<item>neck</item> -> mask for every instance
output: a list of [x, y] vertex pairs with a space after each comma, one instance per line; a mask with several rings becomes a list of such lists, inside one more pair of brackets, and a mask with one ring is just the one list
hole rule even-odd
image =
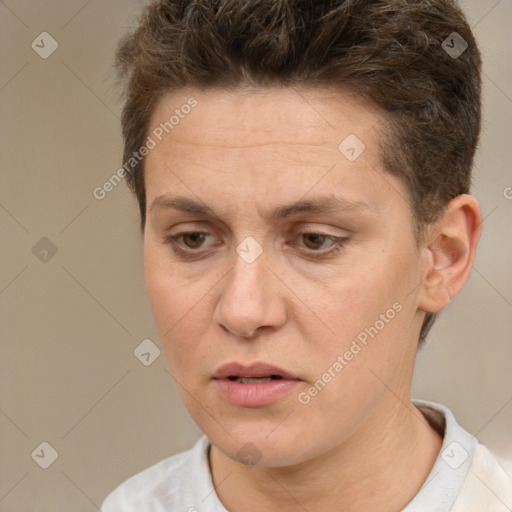
[[314, 510], [318, 512], [337, 510], [348, 512], [364, 510], [378, 510], [384, 512], [395, 512], [403, 509], [417, 493], [427, 478], [441, 449], [442, 438], [428, 423], [420, 411], [410, 403], [406, 404], [391, 396], [389, 402], [383, 404], [352, 436], [319, 457], [289, 467], [246, 467], [234, 461], [212, 446], [210, 452], [210, 465], [214, 485], [221, 501], [230, 512], [255, 512], [263, 509], [270, 512], [296, 509]]

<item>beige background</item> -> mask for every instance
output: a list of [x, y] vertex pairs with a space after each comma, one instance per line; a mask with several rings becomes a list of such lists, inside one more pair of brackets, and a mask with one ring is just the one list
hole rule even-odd
[[[122, 183], [99, 202], [91, 193], [118, 169], [121, 159], [118, 93], [113, 86], [111, 65], [114, 48], [141, 5], [137, 0], [77, 0], [36, 2], [25, 0], [0, 0], [0, 39], [3, 64], [0, 68], [1, 150], [0, 222], [3, 246], [0, 279], [1, 336], [0, 401], [0, 510], [6, 512], [42, 512], [97, 511], [107, 492], [128, 476], [165, 457], [190, 447], [200, 434], [182, 406], [161, 356], [148, 368], [134, 357], [133, 350], [145, 338], [158, 342], [143, 290], [141, 250], [136, 204]], [[414, 396], [442, 402], [452, 408], [462, 424], [492, 449], [512, 459], [512, 346], [510, 335], [512, 328], [512, 199], [505, 198], [506, 187], [512, 187], [511, 159], [512, 69], [510, 34], [512, 0], [464, 0], [463, 4], [484, 53], [485, 109], [481, 147], [476, 164], [474, 193], [480, 200], [487, 220], [474, 271], [465, 289], [442, 316], [418, 359]], [[48, 59], [42, 59], [30, 45], [43, 30], [49, 32], [60, 46]], [[46, 471], [38, 466], [30, 454], [45, 440], [58, 452], [58, 459]], [[45, 236], [57, 247], [57, 253], [44, 263], [32, 251], [33, 246]]]

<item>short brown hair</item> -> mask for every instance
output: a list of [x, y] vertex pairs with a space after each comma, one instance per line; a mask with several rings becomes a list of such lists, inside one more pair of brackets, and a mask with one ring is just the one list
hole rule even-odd
[[[470, 28], [456, 1], [446, 0], [160, 0], [146, 5], [136, 29], [121, 41], [116, 56], [118, 77], [124, 85], [125, 101], [122, 116], [125, 162], [144, 145], [155, 105], [164, 94], [187, 87], [235, 89], [250, 86], [348, 87], [380, 108], [387, 126], [381, 133], [381, 155], [385, 169], [405, 182], [419, 235], [423, 227], [436, 220], [453, 197], [469, 192], [473, 159], [479, 137], [481, 120], [481, 56]], [[128, 184], [138, 199], [142, 231], [145, 224], [146, 198], [144, 180], [144, 158], [126, 176]], [[436, 314], [427, 312], [420, 334], [420, 344], [432, 325]], [[448, 53], [457, 44], [462, 54]]]

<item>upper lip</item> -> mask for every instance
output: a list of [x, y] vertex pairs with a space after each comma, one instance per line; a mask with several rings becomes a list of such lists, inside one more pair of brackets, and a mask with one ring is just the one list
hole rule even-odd
[[220, 366], [212, 377], [218, 379], [233, 377], [252, 378], [276, 376], [287, 379], [300, 380], [297, 377], [282, 369], [273, 365], [261, 362], [256, 362], [249, 365], [244, 365], [237, 362], [233, 362]]

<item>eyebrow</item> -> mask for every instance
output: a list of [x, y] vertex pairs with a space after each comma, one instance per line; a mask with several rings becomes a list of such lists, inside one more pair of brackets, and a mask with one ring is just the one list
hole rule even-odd
[[[286, 218], [303, 213], [321, 214], [324, 213], [335, 213], [341, 211], [353, 211], [357, 213], [377, 213], [373, 207], [362, 201], [354, 201], [339, 197], [326, 196], [313, 199], [304, 199], [288, 204], [275, 207], [264, 213], [265, 217], [271, 220], [277, 220]], [[166, 210], [173, 209], [193, 215], [206, 216], [220, 219], [220, 215], [212, 208], [204, 203], [182, 196], [173, 197], [164, 194], [157, 197], [152, 203], [150, 207], [150, 212], [157, 208]]]

